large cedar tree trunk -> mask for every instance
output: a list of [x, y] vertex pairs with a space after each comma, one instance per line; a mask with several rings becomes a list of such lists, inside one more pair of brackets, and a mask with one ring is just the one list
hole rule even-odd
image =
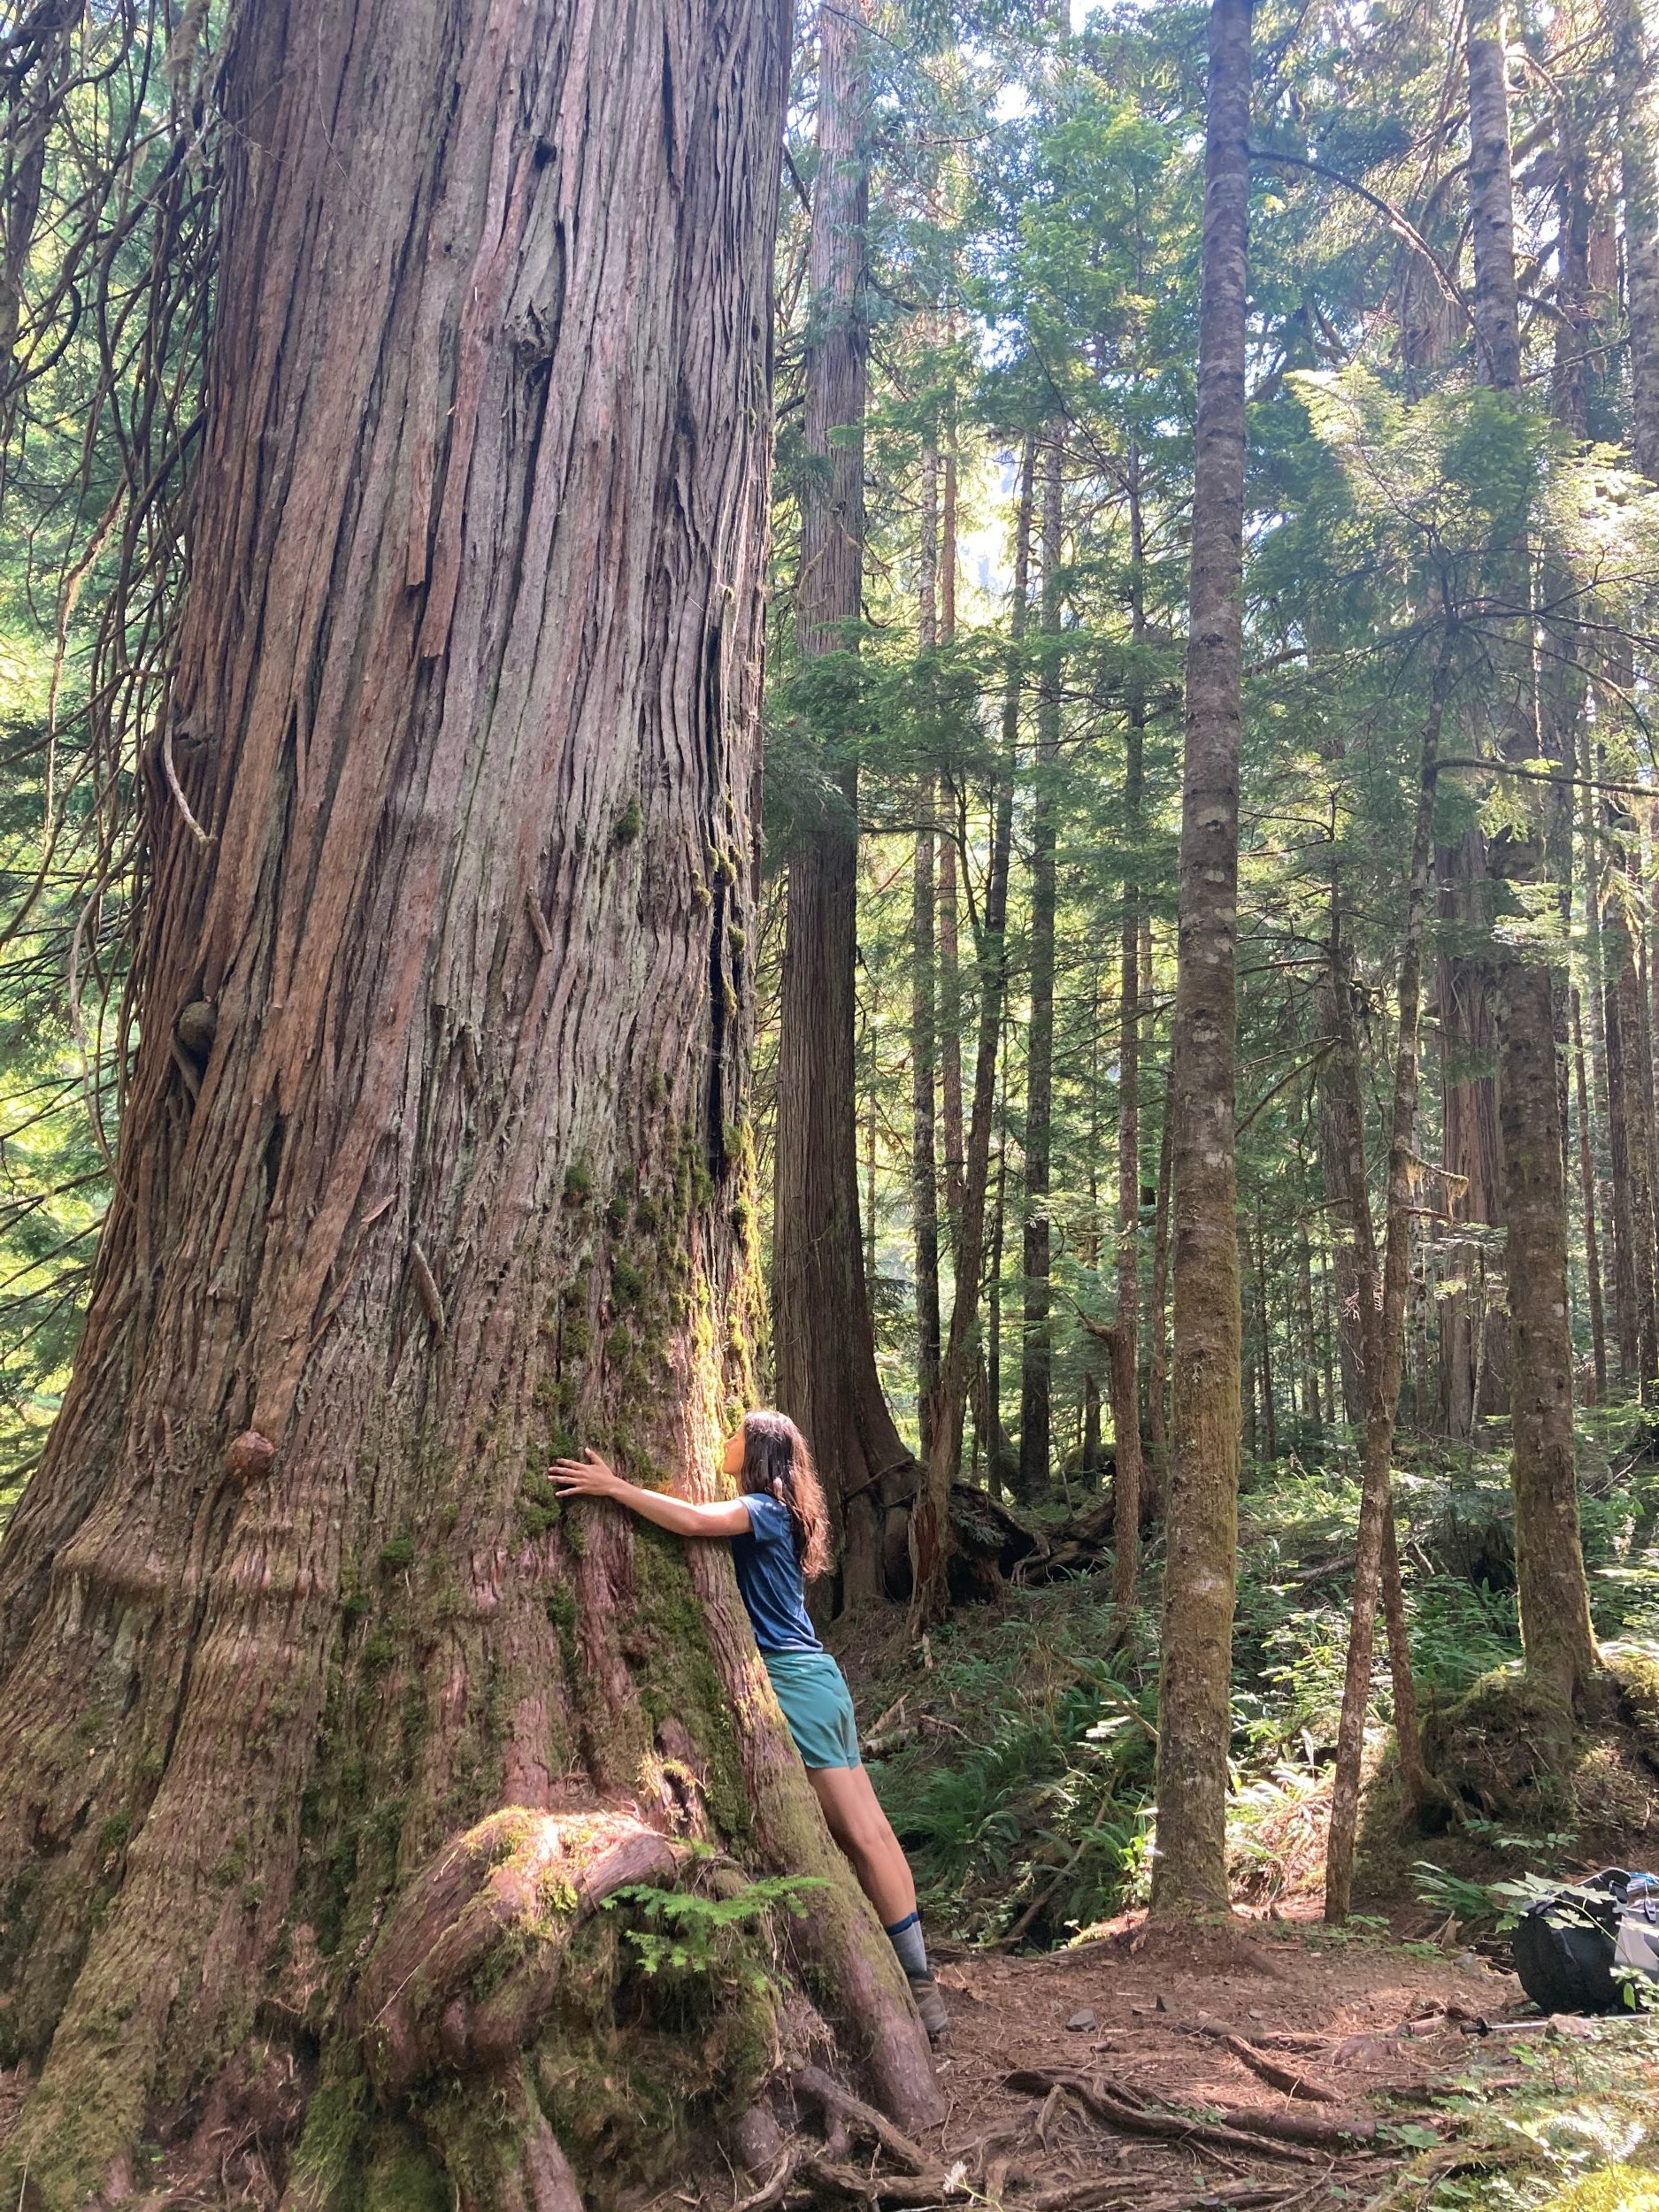
[[1241, 627], [1251, 0], [1212, 0], [1210, 21], [1206, 174], [1188, 638], [1187, 652], [1179, 958], [1170, 1092], [1174, 1220], [1171, 1457], [1167, 1502], [1152, 1911], [1164, 1918], [1227, 1907], [1225, 1838], [1240, 1420], [1240, 1298], [1236, 1220], [1235, 1120], [1238, 820], [1242, 647]]
[[137, 964], [138, 1056], [84, 1340], [62, 1415], [0, 1553], [0, 1897], [6, 2042], [40, 2069], [0, 2176], [47, 2212], [123, 2194], [141, 2135], [210, 2137], [256, 2099], [284, 2155], [311, 2101], [288, 2201], [549, 2208], [674, 2163], [689, 2122], [757, 2094], [770, 2039], [752, 1999], [693, 1992], [684, 2034], [595, 1905], [620, 1883], [674, 1881], [691, 1839], [826, 1879], [795, 1942], [801, 1970], [895, 2109], [931, 2108], [927, 2059], [883, 1937], [839, 1867], [765, 1689], [722, 1546], [688, 1552], [608, 1509], [559, 1512], [540, 1474], [550, 1450], [591, 1443], [637, 1474], [702, 1478], [741, 1380], [750, 1279], [743, 1164], [761, 560], [766, 515], [768, 277], [789, 28], [782, 0], [644, 0], [619, 19], [583, 1], [276, 0], [241, 12], [225, 78], [229, 147], [218, 315], [168, 746], [199, 837], [148, 756], [149, 917]]
[[[856, 772], [846, 727], [854, 688], [846, 674], [809, 687], [809, 710], [823, 740], [829, 797], [791, 854], [788, 874], [779, 1061], [772, 1305], [778, 1403], [806, 1432], [821, 1471], [841, 1541], [842, 1604], [857, 1609], [884, 1595], [883, 1541], [889, 1496], [913, 1463], [892, 1419], [878, 1376], [859, 1217], [856, 1127]], [[864, 438], [868, 358], [866, 250], [868, 119], [863, 0], [842, 0], [819, 9], [816, 174], [810, 241], [805, 443], [811, 470], [803, 487], [796, 618], [802, 663], [851, 653], [860, 617], [864, 547]]]

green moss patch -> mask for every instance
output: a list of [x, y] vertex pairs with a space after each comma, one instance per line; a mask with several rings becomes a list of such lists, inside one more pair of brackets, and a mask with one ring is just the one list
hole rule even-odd
[[1490, 1817], [1534, 1818], [1564, 1814], [1569, 1796], [1561, 1774], [1564, 1742], [1571, 1738], [1571, 1719], [1556, 1700], [1518, 1669], [1501, 1668], [1480, 1677], [1463, 1697], [1430, 1715], [1424, 1728], [1424, 1752], [1430, 1769], [1453, 1795]]

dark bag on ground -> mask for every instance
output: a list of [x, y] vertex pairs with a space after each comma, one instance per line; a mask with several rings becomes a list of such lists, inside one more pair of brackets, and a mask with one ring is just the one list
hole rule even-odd
[[1546, 2013], [1599, 2014], [1649, 2008], [1659, 1997], [1659, 1876], [1609, 1870], [1582, 1883], [1566, 1886], [1534, 1901], [1523, 1913], [1511, 1938], [1515, 1968], [1528, 1998]]

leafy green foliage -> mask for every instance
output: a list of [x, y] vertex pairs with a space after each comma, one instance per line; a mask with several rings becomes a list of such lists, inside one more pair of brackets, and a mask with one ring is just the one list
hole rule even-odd
[[731, 1894], [709, 1893], [697, 1888], [664, 1888], [650, 1885], [630, 1885], [605, 1898], [604, 1909], [624, 1911], [642, 1924], [630, 1924], [623, 1932], [642, 1972], [722, 1978], [740, 1971], [758, 1989], [769, 1980], [763, 1961], [776, 1913], [780, 1910], [799, 1920], [807, 1913], [812, 1893], [826, 1886], [819, 1877], [773, 1876], [749, 1882]]

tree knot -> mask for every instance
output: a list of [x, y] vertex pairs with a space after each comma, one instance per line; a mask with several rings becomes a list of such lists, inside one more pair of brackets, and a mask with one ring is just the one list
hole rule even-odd
[[227, 1471], [245, 1487], [269, 1476], [276, 1460], [276, 1447], [269, 1439], [252, 1427], [238, 1436], [227, 1448], [225, 1463]]
[[526, 2047], [554, 2001], [566, 1951], [574, 1933], [618, 1888], [673, 1878], [684, 1852], [633, 1813], [552, 1814], [511, 1807], [496, 1812], [450, 1844], [405, 1889], [371, 1959], [351, 2011], [369, 2072], [382, 2097], [398, 2098], [434, 2071], [490, 2072], [499, 2069]]

